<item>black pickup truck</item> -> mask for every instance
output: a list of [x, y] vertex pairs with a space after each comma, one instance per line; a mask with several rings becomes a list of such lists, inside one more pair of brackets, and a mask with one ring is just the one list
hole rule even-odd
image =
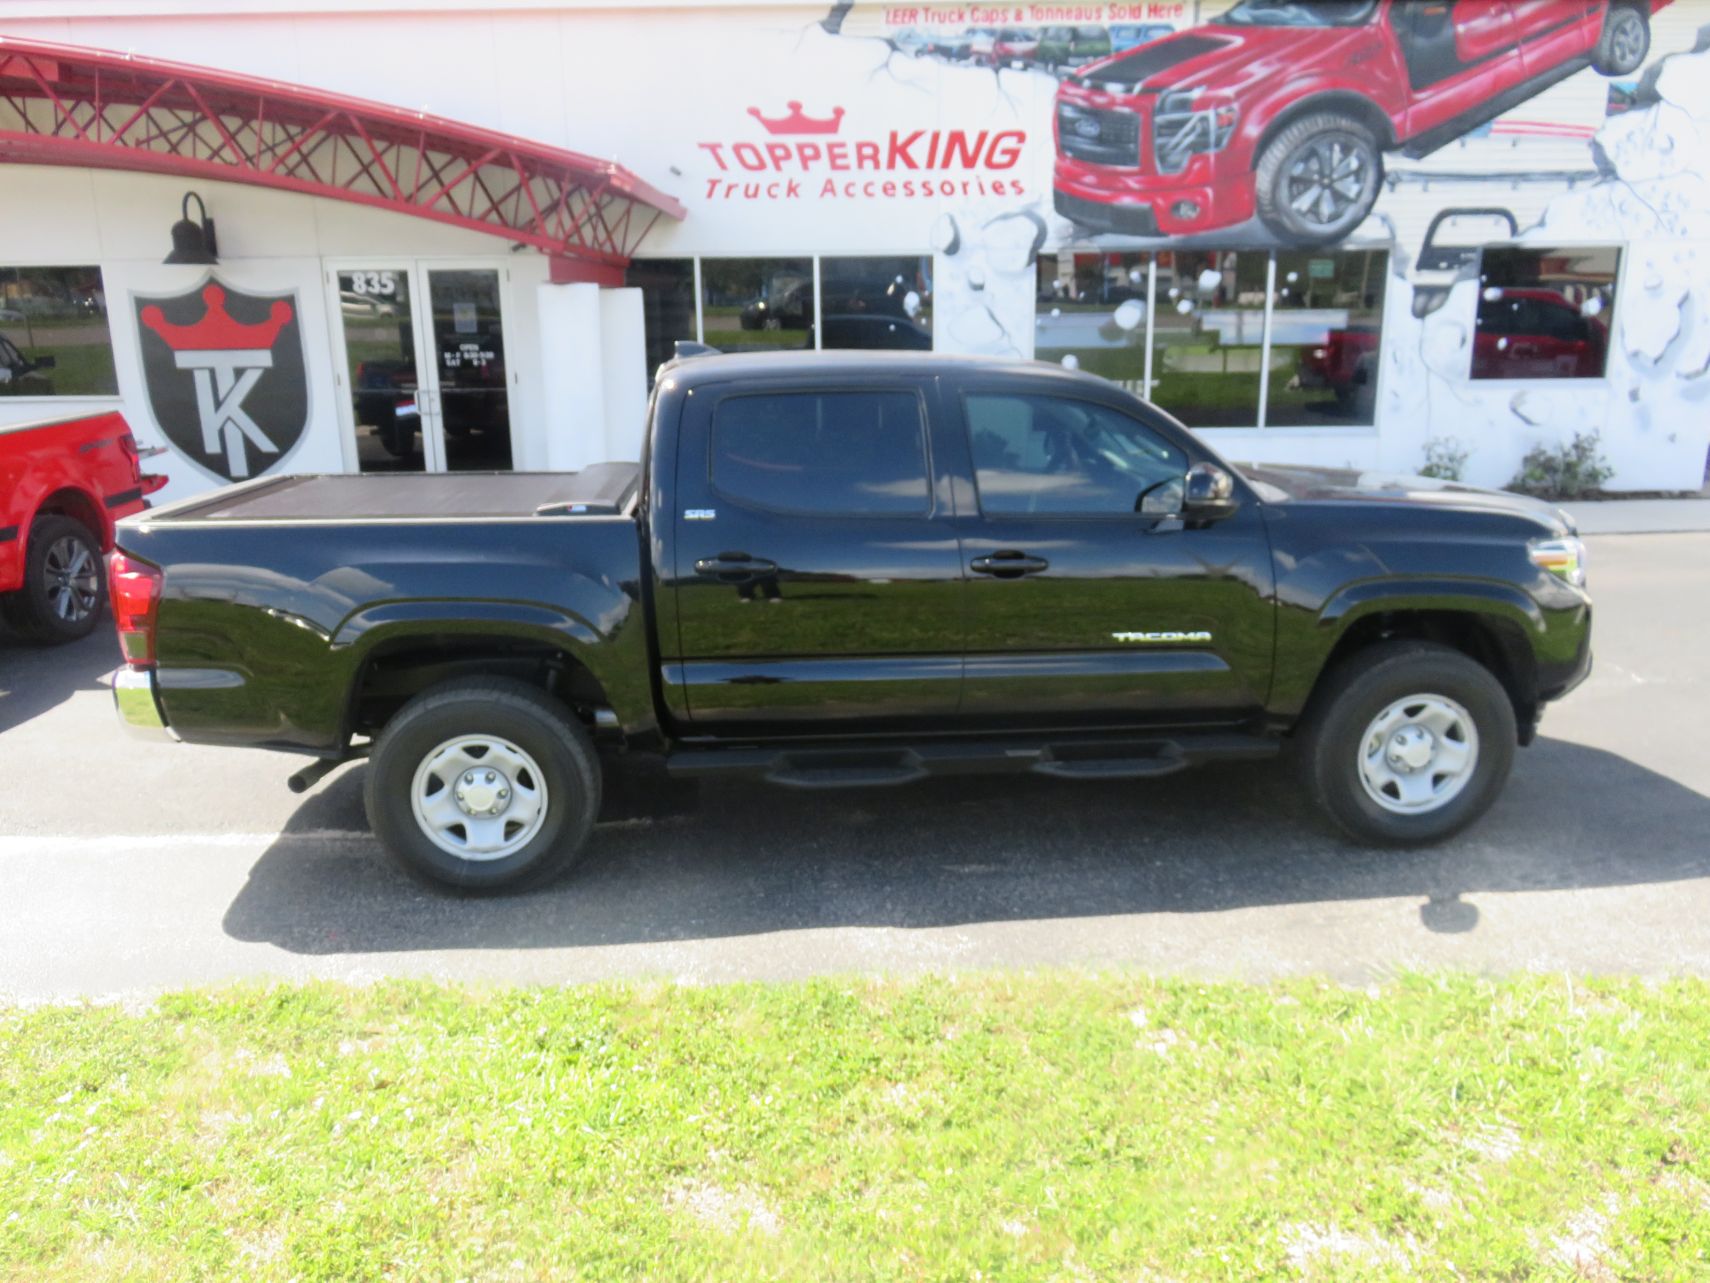
[[268, 477], [141, 515], [121, 525], [110, 579], [125, 664], [113, 681], [122, 719], [194, 743], [256, 746], [314, 755], [295, 788], [364, 753], [369, 820], [386, 847], [413, 873], [472, 891], [509, 887], [568, 867], [599, 812], [605, 773], [645, 763], [688, 778], [742, 773], [797, 787], [877, 786], [944, 772], [1012, 771], [1101, 780], [1160, 776], [1197, 761], [1294, 753], [1309, 791], [1339, 825], [1361, 841], [1416, 844], [1455, 832], [1489, 807], [1543, 709], [1588, 673], [1590, 612], [1580, 544], [1565, 516], [1530, 499], [1421, 480], [1227, 464], [1170, 417], [1105, 381], [1053, 367], [924, 354], [798, 353], [680, 358], [659, 370], [642, 464], [601, 464], [579, 473]]

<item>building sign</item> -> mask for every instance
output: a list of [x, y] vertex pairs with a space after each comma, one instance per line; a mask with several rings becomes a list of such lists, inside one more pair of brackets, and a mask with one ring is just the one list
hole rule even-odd
[[1012, 173], [1022, 156], [1027, 134], [1019, 129], [894, 128], [865, 135], [843, 136], [845, 108], [837, 105], [822, 115], [807, 114], [801, 101], [791, 100], [784, 112], [769, 114], [752, 105], [747, 113], [758, 126], [753, 137], [700, 141], [698, 147], [711, 164], [702, 195], [708, 201], [796, 201], [806, 199], [861, 201], [884, 201], [1028, 195], [1024, 180]]
[[226, 483], [265, 473], [289, 455], [303, 436], [308, 420], [308, 397], [303, 345], [295, 293], [267, 296], [244, 293], [211, 278], [194, 289], [174, 295], [133, 295], [143, 374], [151, 413], [170, 445], [191, 462]]

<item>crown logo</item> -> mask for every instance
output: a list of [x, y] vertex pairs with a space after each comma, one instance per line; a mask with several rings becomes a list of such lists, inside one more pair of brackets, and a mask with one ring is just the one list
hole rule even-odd
[[810, 118], [803, 113], [801, 101], [791, 101], [787, 103], [789, 114], [776, 118], [767, 117], [756, 107], [748, 107], [748, 113], [759, 121], [768, 133], [775, 135], [830, 135], [838, 132], [845, 111], [841, 106], [833, 108], [830, 118], [818, 119]]
[[180, 325], [167, 321], [159, 305], [149, 305], [142, 310], [140, 319], [175, 352], [193, 352], [259, 350], [271, 349], [281, 329], [293, 318], [292, 304], [283, 299], [274, 300], [267, 321], [251, 324], [236, 322], [224, 308], [226, 293], [218, 284], [210, 283], [200, 292], [208, 311], [201, 320], [192, 325]]

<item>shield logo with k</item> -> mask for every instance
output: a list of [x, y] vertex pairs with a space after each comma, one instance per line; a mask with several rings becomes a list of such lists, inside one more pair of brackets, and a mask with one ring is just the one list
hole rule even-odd
[[133, 295], [145, 383], [152, 415], [171, 446], [191, 462], [223, 482], [242, 481], [265, 473], [279, 465], [302, 439], [309, 419], [305, 358], [296, 294], [260, 295], [237, 290], [211, 277], [190, 291], [171, 295]]

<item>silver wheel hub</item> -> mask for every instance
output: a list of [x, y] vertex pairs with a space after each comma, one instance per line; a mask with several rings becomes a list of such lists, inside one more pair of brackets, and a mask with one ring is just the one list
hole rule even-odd
[[1295, 158], [1289, 168], [1287, 184], [1287, 199], [1293, 211], [1305, 221], [1321, 225], [1332, 225], [1348, 214], [1365, 197], [1370, 171], [1360, 148], [1343, 138], [1332, 136], [1313, 140]]
[[507, 808], [511, 794], [510, 782], [502, 772], [491, 770], [471, 770], [463, 773], [453, 787], [454, 800], [466, 815], [498, 815]]
[[466, 860], [485, 861], [501, 859], [521, 851], [540, 831], [548, 815], [549, 797], [544, 774], [531, 755], [511, 741], [488, 735], [469, 735], [447, 740], [428, 753], [417, 767], [411, 789], [412, 813], [423, 833], [441, 849]]
[[99, 592], [98, 567], [95, 558], [84, 544], [70, 536], [63, 536], [48, 547], [43, 564], [43, 575], [48, 601], [58, 618], [73, 623], [80, 622], [97, 608]]
[[1617, 60], [1623, 64], [1629, 63], [1637, 59], [1644, 37], [1643, 21], [1631, 10], [1623, 10], [1611, 20], [1616, 24], [1612, 33], [1612, 50]]
[[1392, 702], [1370, 722], [1358, 748], [1357, 769], [1366, 794], [1383, 809], [1398, 814], [1422, 814], [1437, 810], [1459, 795], [1476, 774], [1479, 749], [1477, 729], [1469, 712], [1457, 702], [1442, 695], [1420, 694]]
[[1435, 739], [1429, 730], [1416, 724], [1410, 724], [1402, 727], [1391, 736], [1388, 749], [1388, 758], [1391, 765], [1401, 771], [1408, 772], [1415, 771], [1429, 764], [1435, 752]]

